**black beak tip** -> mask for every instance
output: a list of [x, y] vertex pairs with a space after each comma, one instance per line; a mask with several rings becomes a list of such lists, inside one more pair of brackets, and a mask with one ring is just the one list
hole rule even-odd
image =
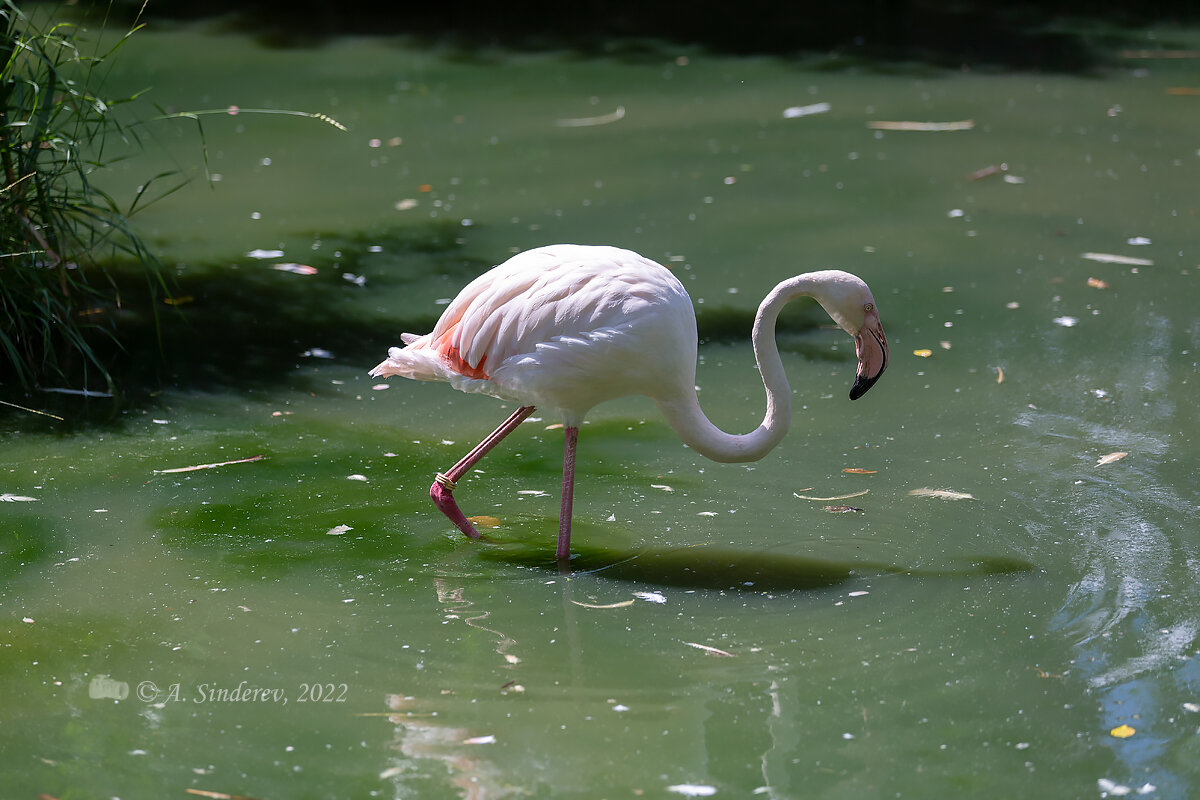
[[880, 375], [877, 375], [873, 377], [859, 376], [849, 392], [849, 400], [856, 400], [865, 394], [877, 381]]

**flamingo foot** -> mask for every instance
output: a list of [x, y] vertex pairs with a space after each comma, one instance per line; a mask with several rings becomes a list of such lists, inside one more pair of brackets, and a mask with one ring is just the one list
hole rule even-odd
[[472, 524], [462, 513], [452, 496], [457, 480], [462, 478], [466, 472], [505, 437], [514, 430], [536, 409], [532, 406], [524, 406], [519, 408], [502, 424], [445, 473], [438, 473], [433, 484], [430, 488], [430, 497], [441, 511], [470, 539], [480, 539], [481, 535]]
[[468, 519], [462, 513], [452, 495], [454, 483], [443, 475], [439, 474], [430, 488], [430, 497], [438, 508], [468, 537], [472, 539], [480, 539], [481, 535]]

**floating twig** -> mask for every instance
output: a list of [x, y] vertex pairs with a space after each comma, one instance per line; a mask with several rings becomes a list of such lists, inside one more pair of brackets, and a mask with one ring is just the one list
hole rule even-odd
[[613, 609], [633, 605], [635, 601], [632, 599], [622, 601], [608, 604], [594, 604], [573, 600], [569, 602], [582, 607], [594, 609]]
[[64, 418], [50, 413], [26, 407], [6, 401], [0, 400], [0, 405], [4, 405], [33, 414], [49, 417], [61, 421], [65, 421]]
[[156, 474], [165, 474], [191, 472], [236, 464], [259, 461], [265, 459], [264, 455], [260, 454], [251, 457], [220, 462], [159, 470], [152, 470]]
[[974, 129], [975, 124], [972, 119], [958, 121], [942, 122], [898, 121], [868, 121], [867, 128], [879, 130], [940, 132], [945, 131], [957, 131]]
[[701, 650], [710, 655], [725, 657], [735, 657], [734, 654], [714, 647], [692, 642], [684, 642], [684, 644]]
[[799, 499], [806, 500], [823, 502], [843, 500], [861, 496], [869, 493], [869, 490], [863, 490], [853, 493], [830, 497], [818, 497], [802, 495], [795, 493], [792, 494]]
[[1137, 266], [1153, 266], [1155, 261], [1148, 259], [1132, 257], [1115, 254], [1091, 252], [1086, 252], [1080, 255], [1082, 258], [1100, 263], [1119, 264]]

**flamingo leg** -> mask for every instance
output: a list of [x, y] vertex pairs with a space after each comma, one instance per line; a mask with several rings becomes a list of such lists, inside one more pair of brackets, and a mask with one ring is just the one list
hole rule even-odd
[[504, 438], [515, 429], [535, 410], [535, 406], [524, 406], [519, 408], [503, 423], [446, 472], [438, 474], [430, 489], [431, 498], [439, 509], [469, 538], [478, 539], [480, 535], [473, 525], [462, 513], [452, 496], [453, 491], [458, 480]]
[[568, 560], [570, 553], [570, 540], [573, 505], [573, 498], [578, 427], [566, 427], [565, 434], [562, 493], [556, 559], [561, 562]]

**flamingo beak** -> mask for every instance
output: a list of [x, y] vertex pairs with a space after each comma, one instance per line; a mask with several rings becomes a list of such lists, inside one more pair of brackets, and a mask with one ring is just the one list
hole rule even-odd
[[854, 338], [858, 360], [856, 380], [849, 394], [850, 400], [856, 400], [868, 391], [879, 378], [887, 367], [889, 354], [888, 344], [876, 310], [872, 309], [866, 315], [863, 326]]

